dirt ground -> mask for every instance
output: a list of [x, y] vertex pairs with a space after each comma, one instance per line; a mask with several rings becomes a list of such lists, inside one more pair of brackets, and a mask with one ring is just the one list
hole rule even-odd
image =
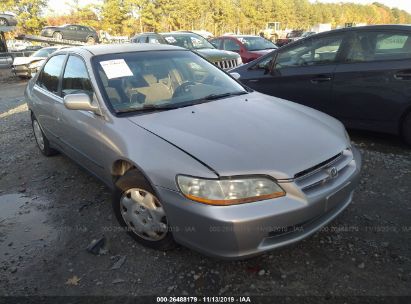
[[[327, 297], [338, 296], [411, 296], [411, 149], [404, 146], [397, 137], [350, 131], [353, 142], [361, 151], [364, 165], [360, 185], [356, 192], [352, 205], [332, 223], [313, 236], [295, 245], [281, 249], [244, 261], [217, 261], [182, 247], [165, 253], [144, 248], [136, 243], [118, 227], [110, 206], [111, 194], [107, 188], [64, 155], [58, 155], [48, 158], [44, 157], [36, 147], [26, 106], [23, 99], [26, 82], [22, 81], [0, 82], [0, 296], [33, 295], [49, 296], [60, 295], [130, 296], [135, 295], [272, 295], [303, 296], [307, 295]], [[90, 242], [104, 236], [107, 242], [106, 249], [95, 255], [85, 251]]]

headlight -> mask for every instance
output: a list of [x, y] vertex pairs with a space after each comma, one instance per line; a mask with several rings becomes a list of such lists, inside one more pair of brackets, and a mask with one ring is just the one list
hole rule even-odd
[[42, 61], [38, 61], [30, 64], [29, 65], [28, 67], [31, 69], [37, 69], [42, 65]]
[[188, 198], [201, 203], [213, 205], [229, 205], [245, 203], [269, 199], [280, 197], [285, 195], [284, 190], [274, 181], [265, 177], [239, 177], [227, 179], [206, 179], [179, 175], [177, 178], [178, 185], [182, 193]]

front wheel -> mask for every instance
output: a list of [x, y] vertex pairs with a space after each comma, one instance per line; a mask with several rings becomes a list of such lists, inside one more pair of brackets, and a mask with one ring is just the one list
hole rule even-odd
[[118, 221], [135, 240], [143, 245], [154, 249], [167, 250], [175, 246], [174, 240], [169, 228], [169, 225], [164, 207], [147, 181], [138, 174], [137, 170], [130, 170], [124, 176], [120, 177], [116, 184], [116, 189], [114, 194], [113, 205], [114, 212]]
[[406, 144], [411, 146], [411, 112], [409, 112], [404, 118], [402, 122], [401, 131], [402, 135], [401, 133], [403, 139]]

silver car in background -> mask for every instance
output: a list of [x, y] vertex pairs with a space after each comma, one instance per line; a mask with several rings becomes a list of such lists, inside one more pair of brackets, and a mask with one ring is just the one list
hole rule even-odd
[[301, 240], [331, 221], [349, 205], [359, 178], [361, 159], [359, 153], [351, 144], [343, 125], [334, 118], [310, 108], [249, 90], [220, 69], [194, 53], [179, 47], [151, 44], [88, 46], [60, 50], [54, 53], [27, 86], [26, 97], [32, 118], [34, 134], [39, 148], [47, 156], [60, 151], [67, 155], [91, 172], [114, 190], [113, 209], [120, 224], [140, 243], [153, 248], [168, 249], [176, 242], [212, 256], [223, 258], [244, 258]]

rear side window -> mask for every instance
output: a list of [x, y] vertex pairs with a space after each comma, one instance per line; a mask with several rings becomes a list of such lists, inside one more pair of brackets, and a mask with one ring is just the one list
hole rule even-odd
[[70, 56], [67, 62], [63, 77], [62, 86], [62, 96], [64, 97], [65, 95], [79, 93], [85, 93], [91, 95], [93, 91], [90, 79], [88, 74], [87, 69], [82, 59], [76, 56]]
[[349, 51], [347, 57], [347, 62], [364, 62], [375, 61], [392, 60], [411, 59], [411, 34], [403, 33], [377, 32], [363, 32], [352, 36], [349, 42]]
[[58, 55], [50, 58], [44, 67], [37, 81], [37, 85], [48, 91], [58, 95], [59, 79], [63, 66], [66, 55]]

